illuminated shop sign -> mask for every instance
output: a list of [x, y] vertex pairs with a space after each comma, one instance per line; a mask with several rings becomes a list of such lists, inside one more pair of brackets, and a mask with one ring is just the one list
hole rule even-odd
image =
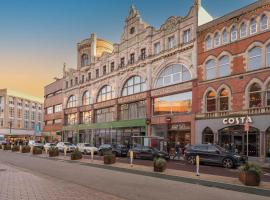
[[[225, 125], [229, 125], [227, 124], [231, 125], [233, 124], [236, 125], [241, 124], [245, 124], [246, 116], [242, 117], [238, 117], [230, 118], [224, 118], [223, 120], [223, 124]], [[248, 116], [247, 119], [249, 123], [252, 123], [252, 121], [251, 117]]]

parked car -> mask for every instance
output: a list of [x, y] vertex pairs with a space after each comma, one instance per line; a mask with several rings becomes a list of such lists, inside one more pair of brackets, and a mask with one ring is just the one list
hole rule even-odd
[[112, 144], [105, 144], [101, 145], [98, 149], [98, 154], [100, 155], [104, 155], [105, 152], [110, 151], [117, 156], [127, 156], [128, 150], [126, 146], [127, 145], [116, 144], [110, 145]]
[[83, 153], [86, 154], [91, 154], [92, 149], [95, 155], [96, 154], [98, 150], [97, 148], [88, 143], [78, 143], [77, 146], [78, 150]]
[[46, 143], [44, 146], [44, 148], [48, 148], [48, 149], [52, 147], [56, 147], [56, 144], [54, 143]]
[[29, 140], [28, 144], [31, 148], [31, 146], [36, 147], [43, 149], [44, 147], [44, 145], [41, 141]]
[[154, 160], [154, 158], [159, 157], [163, 158], [167, 160], [171, 159], [170, 158], [168, 153], [164, 151], [161, 151], [155, 148], [146, 146], [139, 146], [129, 150], [134, 152], [133, 153], [134, 159], [143, 159]]
[[73, 144], [69, 142], [60, 142], [58, 143], [57, 143], [56, 147], [57, 147], [59, 151], [64, 152], [64, 148], [66, 147], [67, 148], [67, 152], [73, 152], [76, 148], [77, 147]]
[[7, 143], [5, 139], [4, 135], [0, 135], [0, 145], [6, 145]]
[[239, 166], [244, 163], [246, 162], [246, 157], [237, 154], [232, 152], [230, 152], [217, 145], [209, 144], [200, 144], [196, 145], [191, 145], [186, 149], [185, 153], [185, 157], [189, 164], [195, 164], [196, 162], [196, 156], [199, 155], [200, 162], [204, 163], [221, 165], [226, 168], [231, 168]]

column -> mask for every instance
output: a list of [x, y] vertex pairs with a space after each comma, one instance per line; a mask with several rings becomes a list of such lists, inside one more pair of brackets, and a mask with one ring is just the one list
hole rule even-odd
[[214, 144], [218, 144], [219, 139], [218, 136], [218, 131], [213, 131], [214, 137]]
[[265, 158], [265, 131], [260, 131], [259, 146], [260, 147], [259, 152], [260, 160], [264, 160]]
[[151, 95], [150, 91], [147, 92], [146, 103], [146, 116], [147, 122], [151, 122], [147, 124], [146, 125], [146, 134], [147, 136], [151, 136], [152, 135], [151, 130], [151, 124], [152, 108], [152, 104]]

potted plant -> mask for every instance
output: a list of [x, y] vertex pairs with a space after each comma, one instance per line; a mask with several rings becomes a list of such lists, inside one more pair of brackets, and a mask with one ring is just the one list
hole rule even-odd
[[82, 153], [77, 149], [75, 149], [71, 154], [71, 160], [77, 160], [82, 159]]
[[14, 145], [11, 150], [13, 151], [11, 152], [16, 152], [20, 150], [20, 147], [18, 145]]
[[104, 162], [104, 164], [114, 164], [116, 161], [116, 155], [112, 153], [108, 153], [103, 156]]
[[153, 164], [155, 173], [156, 172], [164, 172], [167, 166], [167, 163], [165, 159], [163, 158], [157, 157], [159, 158], [155, 158]]
[[42, 154], [42, 149], [37, 147], [34, 147], [33, 150], [32, 154], [33, 152], [33, 155]]
[[2, 145], [0, 145], [0, 149], [2, 149]]
[[261, 180], [262, 170], [259, 166], [252, 163], [247, 162], [242, 166], [240, 168], [239, 180], [244, 184], [248, 186], [257, 186], [259, 185]]
[[59, 156], [59, 151], [57, 147], [51, 147], [51, 149], [50, 147], [48, 151], [49, 153], [49, 157], [54, 157]]
[[31, 146], [25, 145], [23, 147], [22, 145], [21, 153], [30, 153], [31, 148], [29, 147]]
[[11, 150], [11, 145], [7, 144], [5, 145], [3, 145], [3, 150]]

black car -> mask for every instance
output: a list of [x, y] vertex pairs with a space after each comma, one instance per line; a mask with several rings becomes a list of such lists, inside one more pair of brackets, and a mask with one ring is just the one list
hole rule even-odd
[[227, 151], [221, 147], [217, 145], [207, 144], [201, 144], [197, 145], [192, 145], [187, 148], [185, 152], [185, 157], [189, 164], [195, 164], [196, 160], [196, 156], [199, 155], [200, 162], [204, 163], [221, 165], [226, 168], [231, 168], [239, 166], [246, 161], [246, 157]]
[[127, 156], [128, 150], [126, 146], [121, 144], [112, 144], [114, 145], [108, 144], [105, 144], [101, 145], [98, 149], [98, 154], [102, 156], [103, 155], [107, 152], [110, 151], [117, 156]]
[[154, 158], [159, 157], [161, 157], [167, 160], [169, 160], [169, 154], [167, 152], [161, 151], [155, 148], [146, 146], [139, 146], [129, 150], [131, 151], [132, 149], [133, 153], [134, 159], [143, 159], [154, 160]]

